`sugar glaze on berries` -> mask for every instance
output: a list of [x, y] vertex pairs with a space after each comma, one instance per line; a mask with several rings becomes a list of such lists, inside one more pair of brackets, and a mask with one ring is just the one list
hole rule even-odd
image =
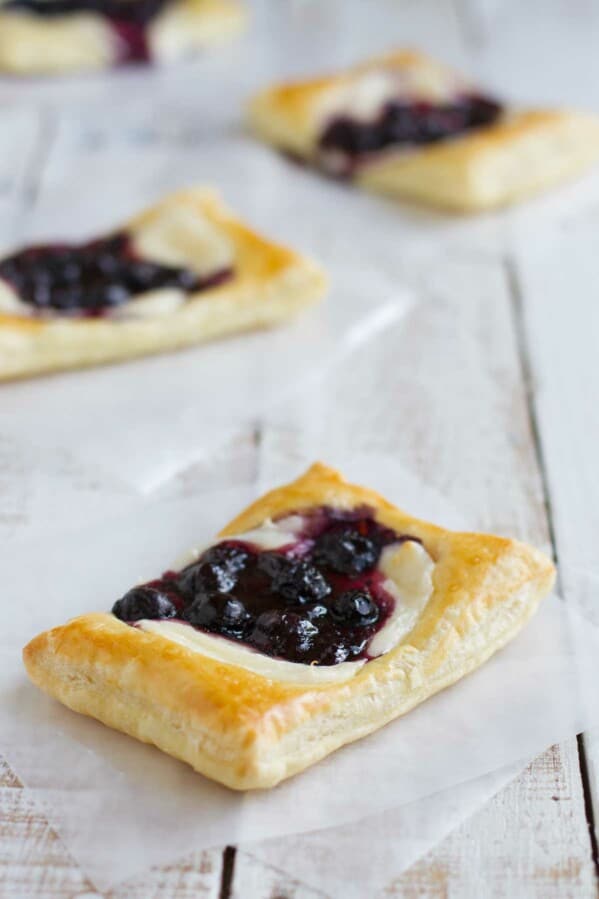
[[93, 317], [104, 316], [142, 293], [167, 288], [177, 288], [187, 294], [215, 286], [232, 275], [229, 269], [219, 271], [207, 277], [200, 276], [189, 269], [165, 265], [140, 258], [136, 253], [129, 235], [123, 232], [80, 245], [54, 244], [33, 246], [0, 260], [0, 278], [10, 285], [20, 299], [38, 313], [57, 313]]
[[368, 660], [368, 642], [383, 626], [394, 610], [396, 600], [385, 586], [386, 578], [377, 566], [383, 549], [416, 538], [398, 534], [376, 522], [370, 509], [364, 507], [348, 513], [322, 507], [302, 514], [302, 531], [294, 533], [293, 542], [269, 551], [238, 538], [223, 541], [212, 546], [179, 572], [168, 572], [160, 579], [133, 589], [114, 605], [112, 614], [133, 625], [144, 617], [151, 620], [177, 619], [199, 630], [238, 642], [268, 656], [292, 662], [330, 666], [359, 659]]

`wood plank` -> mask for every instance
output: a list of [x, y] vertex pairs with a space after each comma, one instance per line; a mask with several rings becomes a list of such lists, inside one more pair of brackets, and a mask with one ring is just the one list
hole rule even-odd
[[429, 855], [394, 882], [384, 894], [405, 899], [479, 899], [483, 897], [509, 897], [513, 899], [563, 899], [569, 897], [592, 897], [597, 895], [587, 836], [580, 824], [584, 817], [584, 801], [577, 762], [576, 741], [572, 739], [538, 757], [516, 781], [497, 795], [487, 806], [456, 831]]
[[[344, 367], [330, 384], [325, 397], [321, 394], [290, 410], [280, 410], [263, 432], [261, 468], [279, 478], [305, 455], [336, 459], [351, 445], [352, 451], [388, 452], [451, 499], [474, 526], [522, 537], [548, 550], [550, 541], [543, 489], [532, 433], [509, 284], [503, 264], [489, 260], [441, 254], [434, 263], [409, 270], [410, 281], [423, 298], [403, 326], [396, 327]], [[390, 869], [384, 895], [411, 896], [480, 896], [490, 858], [495, 852], [491, 896], [594, 895], [594, 870], [590, 854], [575, 740], [536, 759], [529, 771], [477, 816], [398, 880]], [[274, 896], [312, 897], [316, 882], [316, 871], [308, 878], [292, 866], [301, 853], [302, 836], [279, 840], [266, 865], [263, 846], [260, 863], [245, 846], [237, 855], [233, 896], [258, 899]], [[511, 890], [504, 892], [500, 876], [509, 859]], [[339, 890], [343, 889], [343, 859], [339, 860]], [[366, 829], [367, 838], [376, 846], [377, 835]], [[316, 406], [320, 427], [313, 424]], [[388, 832], [381, 839], [394, 839]]]
[[[599, 442], [599, 413], [597, 407], [599, 392], [599, 368], [596, 363], [599, 334], [599, 264], [595, 245], [596, 223], [592, 214], [587, 222], [580, 220], [569, 234], [555, 232], [543, 245], [521, 250], [517, 273], [523, 298], [523, 326], [531, 357], [531, 376], [535, 386], [535, 406], [550, 492], [561, 583], [565, 598], [581, 609], [595, 624], [599, 624], [599, 565], [597, 547], [599, 540], [599, 486], [596, 475], [596, 453]], [[595, 828], [594, 853], [599, 872], [597, 849], [599, 813], [599, 731], [585, 733], [582, 747], [589, 780], [589, 825]]]
[[[592, 866], [581, 862], [589, 845], [576, 823], [584, 812], [584, 801], [577, 771], [575, 741], [571, 739], [566, 749], [555, 747], [535, 760], [521, 776], [411, 868], [398, 876], [393, 875], [392, 864], [380, 849], [379, 840], [393, 841], [393, 832], [372, 827], [370, 823], [353, 837], [363, 842], [353, 847], [346, 837], [341, 844], [336, 842], [334, 832], [322, 832], [318, 841], [315, 836], [273, 841], [268, 844], [270, 858], [265, 861], [263, 844], [257, 858], [255, 848], [250, 846], [238, 851], [235, 865], [240, 879], [233, 899], [274, 899], [335, 899], [339, 896], [398, 897], [405, 899], [479, 899], [483, 897], [508, 897], [512, 899], [558, 899], [595, 896]], [[355, 859], [363, 861], [365, 846], [374, 854], [371, 864], [358, 871]], [[324, 861], [327, 865], [326, 887], [319, 889], [314, 885]], [[383, 861], [388, 871], [388, 882], [381, 888], [376, 867]], [[556, 855], [554, 841], [558, 832], [566, 840]], [[336, 885], [332, 874], [336, 869], [339, 875]]]
[[[100, 899], [101, 895], [85, 877], [43, 815], [29, 797], [27, 790], [16, 788], [0, 788], [0, 896], [4, 899], [68, 899], [76, 895], [80, 899]], [[123, 884], [105, 894], [105, 899], [185, 899], [215, 899], [219, 896], [222, 855], [219, 850], [193, 853], [173, 864], [161, 866]]]

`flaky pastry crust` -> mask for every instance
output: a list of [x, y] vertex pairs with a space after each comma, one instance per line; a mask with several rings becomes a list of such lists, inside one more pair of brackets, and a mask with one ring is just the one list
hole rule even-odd
[[326, 279], [322, 271], [310, 260], [257, 234], [236, 218], [213, 191], [197, 187], [173, 194], [151, 209], [134, 218], [123, 227], [130, 232], [147, 220], [167, 214], [176, 206], [184, 206], [206, 218], [226, 235], [234, 249], [233, 276], [225, 283], [188, 296], [183, 304], [169, 314], [148, 318], [70, 318], [57, 316], [48, 318], [0, 313], [0, 381], [53, 371], [94, 365], [172, 350], [203, 342], [232, 333], [278, 325], [322, 298], [326, 288]]
[[[387, 195], [419, 202], [457, 212], [476, 212], [515, 203], [574, 176], [591, 166], [599, 157], [599, 116], [568, 110], [517, 110], [508, 106], [502, 116], [493, 124], [431, 144], [394, 150], [389, 148], [358, 167], [353, 179], [361, 187]], [[319, 136], [330, 115], [338, 111], [339, 99], [352, 80], [364, 73], [388, 70], [416, 73], [426, 86], [427, 94], [433, 98], [444, 82], [466, 89], [465, 82], [444, 66], [416, 51], [403, 50], [376, 57], [342, 72], [305, 81], [274, 85], [257, 94], [249, 104], [249, 124], [260, 138], [306, 161], [317, 164], [316, 153]]]
[[554, 566], [541, 552], [516, 541], [488, 535], [451, 532], [409, 516], [371, 490], [349, 484], [338, 472], [318, 462], [296, 481], [273, 491], [256, 501], [221, 532], [221, 536], [239, 534], [260, 525], [264, 520], [326, 504], [343, 510], [368, 505], [379, 523], [421, 540], [434, 561], [433, 594], [412, 632], [387, 654], [367, 663], [352, 679], [341, 683], [304, 687], [277, 682], [237, 666], [221, 663], [155, 634], [140, 631], [107, 614], [89, 614], [35, 637], [24, 650], [24, 663], [33, 682], [66, 705], [182, 759], [207, 776], [237, 790], [272, 787], [346, 744], [372, 732], [475, 669], [509, 641], [523, 626], [554, 582]]
[[[66, 74], [74, 71], [103, 69], [117, 64], [120, 56], [118, 38], [105, 18], [93, 12], [80, 12], [44, 18], [23, 10], [3, 9], [0, 1], [0, 71], [17, 76]], [[246, 12], [241, 0], [180, 0], [160, 13], [148, 26], [148, 40], [153, 62], [167, 62], [226, 39], [237, 33], [245, 24]]]

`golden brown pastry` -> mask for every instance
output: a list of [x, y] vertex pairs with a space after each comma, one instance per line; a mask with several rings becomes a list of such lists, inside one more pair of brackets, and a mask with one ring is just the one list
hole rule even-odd
[[371, 190], [457, 211], [479, 211], [516, 202], [581, 172], [599, 158], [599, 117], [569, 110], [517, 109], [486, 96], [446, 67], [418, 52], [403, 50], [375, 58], [340, 73], [300, 82], [275, 85], [254, 96], [249, 107], [250, 124], [262, 139], [336, 177], [343, 178]]
[[257, 234], [235, 218], [211, 190], [196, 188], [175, 193], [111, 234], [83, 245], [67, 246], [61, 244], [32, 247], [0, 260], [0, 380], [57, 370], [99, 364], [178, 348], [235, 332], [280, 324], [323, 297], [327, 282], [321, 270], [309, 260]]
[[336, 749], [374, 731], [475, 669], [519, 632], [554, 582], [554, 566], [541, 552], [516, 541], [488, 535], [451, 532], [411, 517], [370, 490], [349, 484], [339, 473], [317, 462], [297, 481], [266, 494], [230, 523], [209, 548], [196, 549], [156, 580], [132, 589], [106, 613], [88, 614], [36, 637], [24, 650], [25, 665], [33, 682], [66, 705], [182, 759], [207, 776], [237, 790], [270, 787], [313, 764]]
[[15, 75], [61, 74], [78, 70], [95, 70], [131, 62], [169, 62], [202, 50], [207, 46], [228, 38], [239, 31], [245, 22], [245, 9], [239, 0], [0, 0], [0, 70]]

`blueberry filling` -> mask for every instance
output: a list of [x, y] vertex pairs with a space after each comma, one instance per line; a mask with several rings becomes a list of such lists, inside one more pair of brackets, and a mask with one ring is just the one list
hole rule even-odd
[[314, 556], [317, 563], [338, 573], [350, 576], [357, 575], [373, 567], [376, 563], [379, 553], [379, 548], [374, 540], [360, 533], [356, 528], [348, 527], [340, 531], [335, 530], [326, 532], [316, 539]]
[[92, 13], [101, 16], [108, 21], [118, 39], [119, 53], [119, 62], [146, 62], [150, 60], [150, 47], [147, 38], [147, 29], [152, 20], [157, 17], [162, 10], [175, 0], [7, 0], [4, 8], [20, 10], [45, 18], [80, 13]]
[[186, 293], [198, 291], [219, 284], [231, 275], [230, 269], [222, 270], [208, 277], [200, 276], [188, 269], [168, 266], [142, 259], [136, 256], [131, 240], [125, 232], [80, 245], [40, 245], [31, 247], [0, 260], [0, 277], [14, 289], [21, 300], [39, 311], [52, 311], [91, 316], [100, 316], [125, 303], [139, 294], [162, 288], [178, 288]]
[[426, 102], [405, 102], [393, 101], [386, 104], [376, 119], [366, 122], [342, 115], [331, 120], [322, 133], [319, 142], [319, 148], [326, 164], [328, 154], [340, 155], [345, 159], [348, 172], [366, 156], [392, 147], [418, 145], [433, 143], [478, 127], [492, 124], [502, 112], [501, 106], [492, 99], [476, 95], [465, 95], [443, 105]]
[[254, 545], [237, 540], [226, 540], [208, 549], [194, 562], [178, 573], [168, 572], [158, 580], [132, 590], [114, 605], [112, 613], [126, 622], [134, 622], [144, 617], [154, 619], [177, 618], [199, 629], [241, 642], [267, 655], [295, 662], [334, 665], [347, 660], [368, 659], [368, 642], [385, 623], [394, 608], [394, 601], [384, 588], [385, 577], [377, 568], [381, 552], [386, 546], [414, 538], [399, 535], [377, 523], [366, 508], [345, 513], [325, 508], [303, 514], [304, 527], [296, 542], [276, 550], [264, 551]]

